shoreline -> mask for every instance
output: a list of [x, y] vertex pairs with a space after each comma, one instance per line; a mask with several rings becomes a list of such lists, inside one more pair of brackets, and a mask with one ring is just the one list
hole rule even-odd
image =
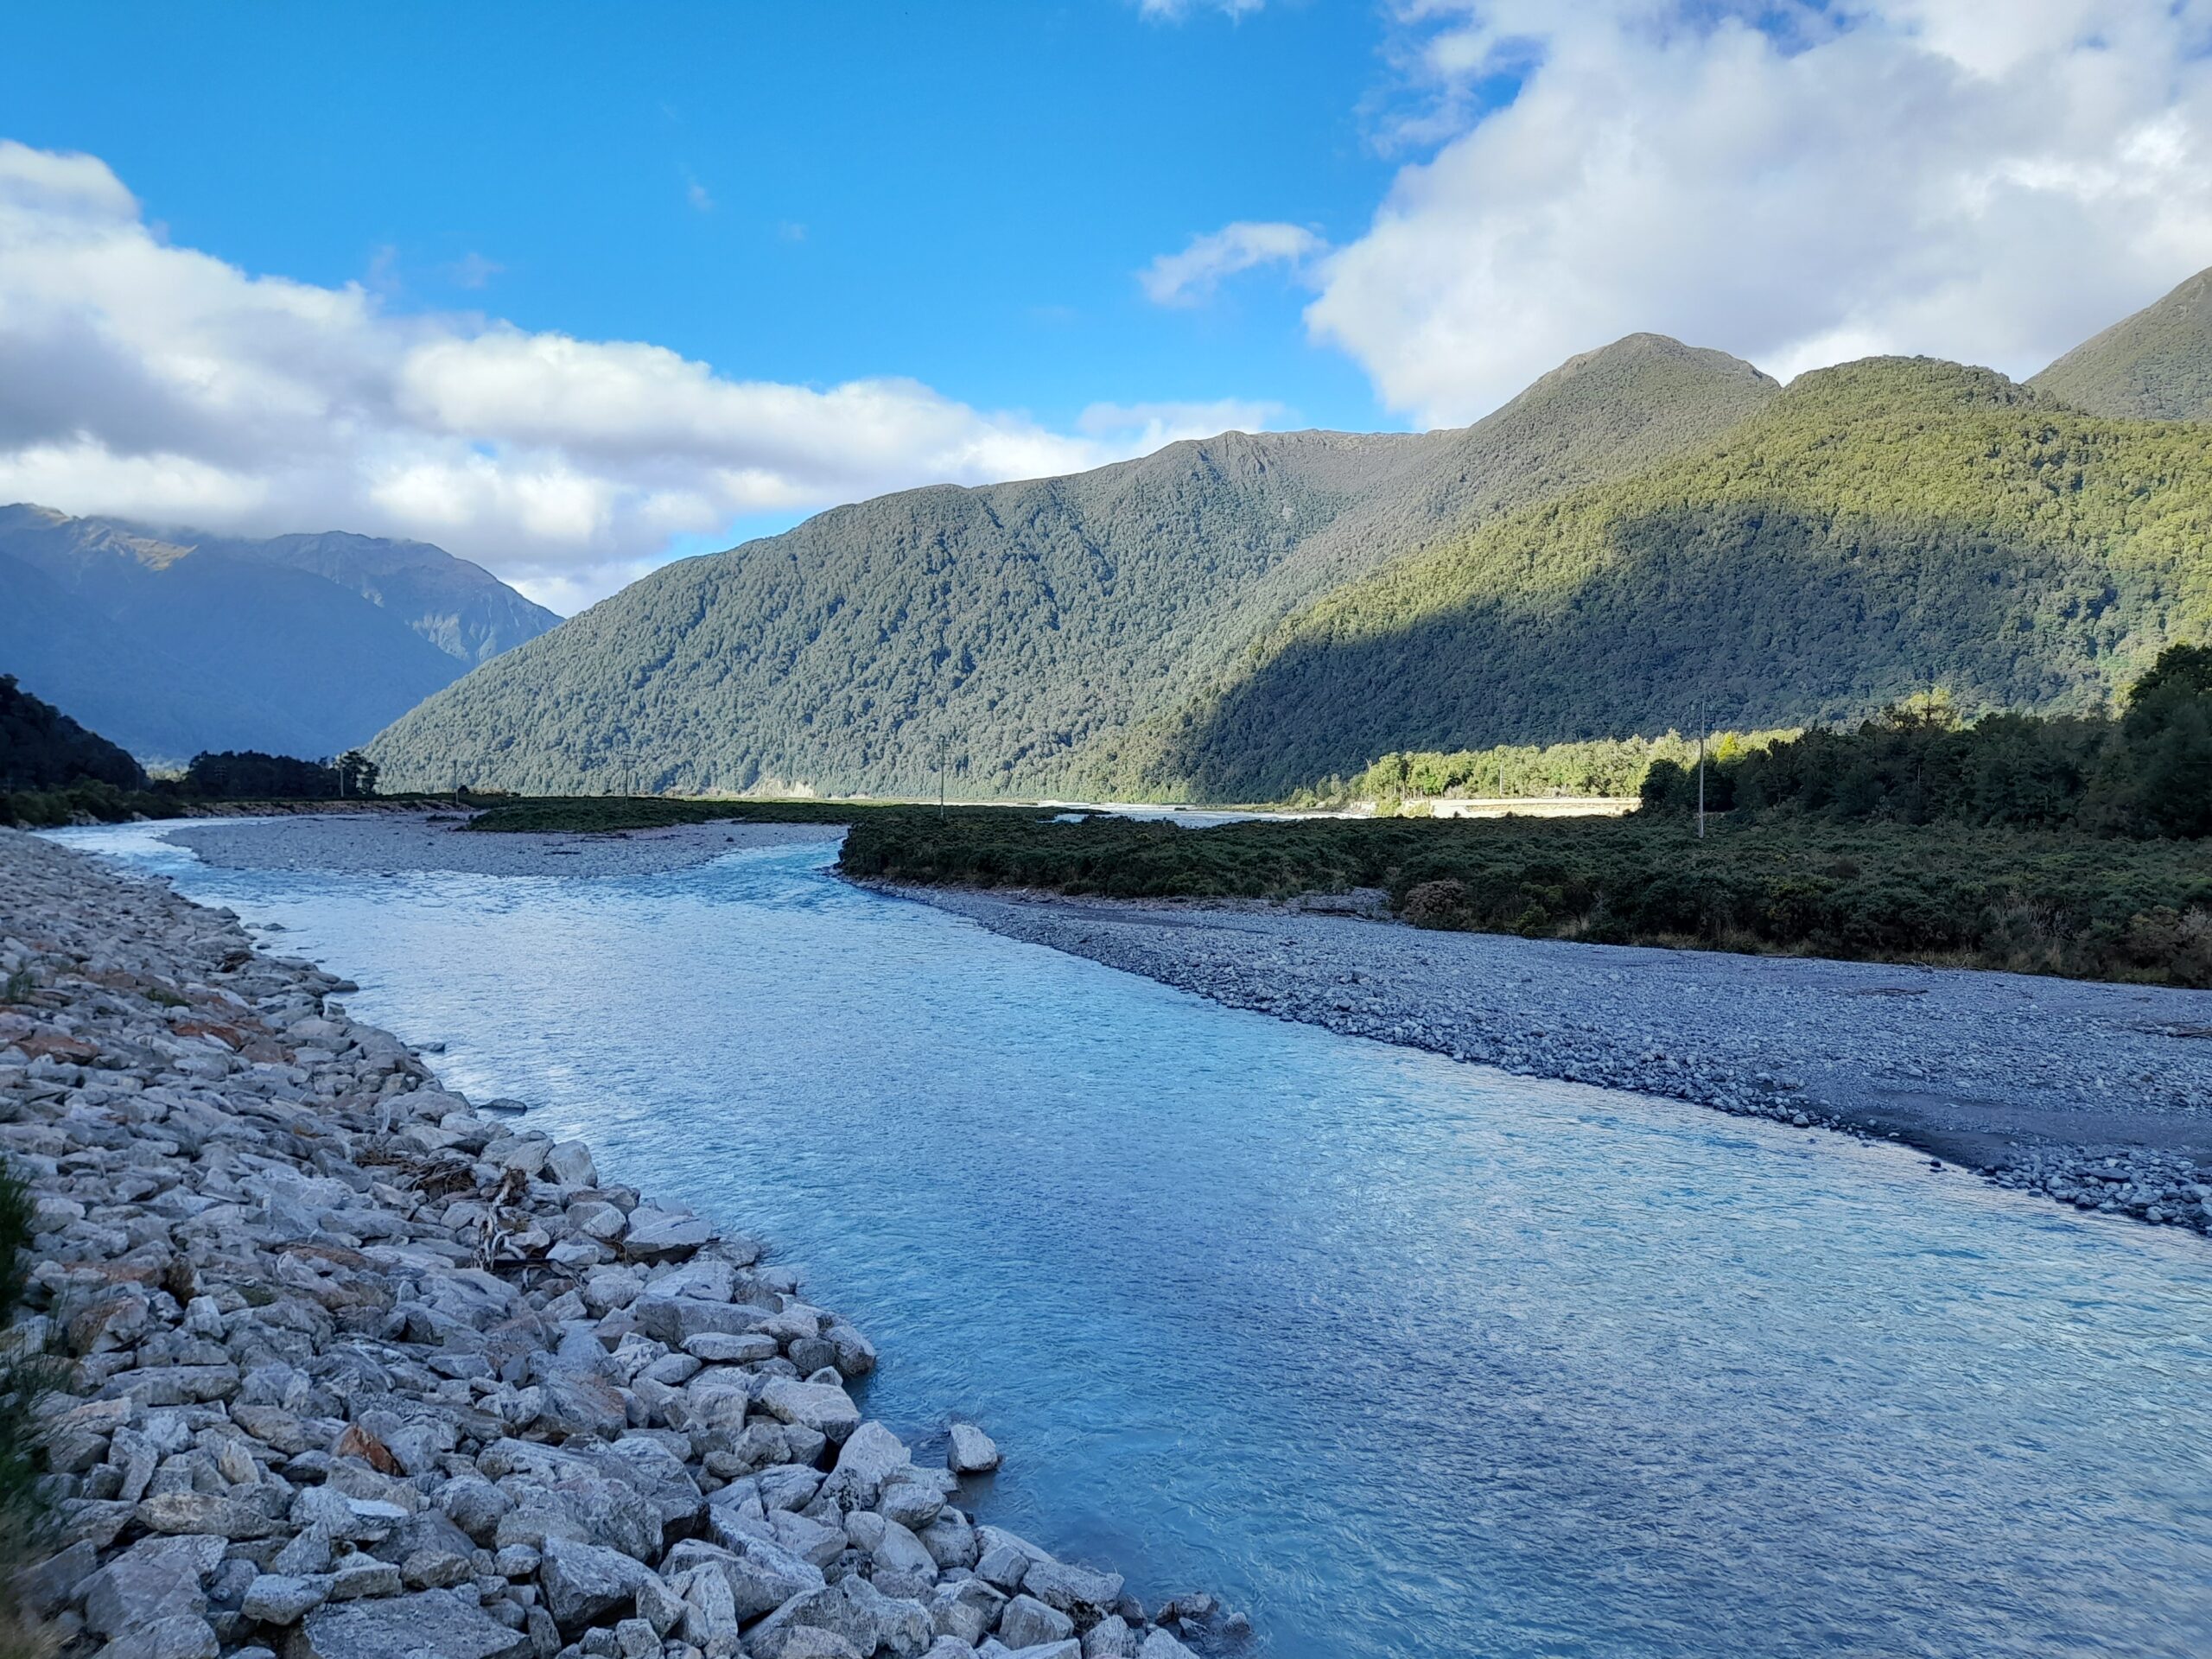
[[1002, 935], [1074, 954], [1235, 1007], [1516, 1073], [1675, 1099], [1739, 1116], [1898, 1142], [2006, 1188], [2212, 1236], [2212, 993], [1976, 971], [1600, 944], [1417, 929], [1348, 906], [1129, 900], [868, 881], [870, 888], [950, 912]]
[[424, 1650], [462, 1659], [833, 1659], [1021, 1654], [1024, 1659], [1187, 1659], [1181, 1636], [1235, 1635], [1243, 1624], [1202, 1595], [1145, 1609], [1116, 1574], [1072, 1564], [965, 1512], [999, 1454], [980, 1428], [953, 1423], [932, 1465], [852, 1399], [876, 1354], [851, 1324], [801, 1298], [799, 1280], [747, 1237], [603, 1179], [582, 1141], [555, 1141], [443, 1088], [416, 1052], [331, 1001], [351, 984], [303, 961], [259, 955], [237, 918], [41, 837], [0, 830], [0, 1145], [34, 1204], [28, 1303], [8, 1335], [16, 1354], [58, 1344], [70, 1365], [64, 1389], [41, 1402], [60, 1530], [24, 1580], [26, 1603], [65, 1643], [116, 1659], [387, 1659]]
[[[957, 913], [997, 932], [1102, 963], [1236, 1007], [1532, 1077], [1624, 1090], [1805, 1128], [1892, 1141], [2010, 1189], [2212, 1236], [2212, 992], [1896, 964], [1588, 944], [1417, 929], [1391, 919], [1376, 894], [1314, 896], [1286, 903], [1207, 899], [1132, 900], [868, 881], [858, 885]], [[310, 816], [256, 823], [179, 822], [164, 837], [225, 867], [378, 873], [400, 869], [585, 876], [647, 874], [691, 868], [739, 847], [835, 841], [836, 826], [712, 823], [627, 833], [474, 835], [442, 813]]]

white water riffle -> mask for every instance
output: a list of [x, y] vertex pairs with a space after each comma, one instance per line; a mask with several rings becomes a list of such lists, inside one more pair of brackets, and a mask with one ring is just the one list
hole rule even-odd
[[435, 1061], [455, 1087], [537, 1102], [531, 1125], [591, 1141], [603, 1172], [762, 1233], [882, 1350], [864, 1408], [923, 1440], [954, 1414], [984, 1424], [1009, 1455], [982, 1516], [1124, 1572], [1146, 1597], [1209, 1587], [1252, 1612], [1268, 1650], [1287, 1659], [1396, 1656], [2200, 1655], [2212, 1650], [2212, 1251], [2200, 1240], [2006, 1197], [1904, 1154], [1592, 1089], [1533, 1083], [1221, 1007], [837, 882], [823, 846], [738, 853], [696, 870], [632, 880], [226, 872], [130, 828], [70, 834], [284, 931], [268, 941], [360, 981], [353, 1011], [445, 1051]]

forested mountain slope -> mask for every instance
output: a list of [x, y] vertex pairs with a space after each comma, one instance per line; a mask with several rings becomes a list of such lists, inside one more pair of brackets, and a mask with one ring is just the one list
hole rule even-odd
[[660, 789], [917, 792], [933, 788], [942, 738], [956, 792], [985, 796], [1065, 790], [1094, 769], [1090, 753], [1216, 678], [1255, 638], [1303, 604], [1413, 550], [1525, 503], [1631, 471], [1726, 429], [1775, 395], [1774, 383], [1737, 359], [1644, 334], [1573, 360], [1474, 428], [1419, 435], [1229, 434], [1082, 474], [971, 489], [933, 486], [830, 511], [783, 535], [666, 568], [459, 683], [400, 720], [372, 746], [390, 785], [437, 785], [459, 773], [479, 785], [555, 793], [635, 785]]
[[0, 668], [148, 761], [178, 762], [203, 749], [255, 748], [315, 757], [353, 747], [492, 652], [542, 632], [559, 620], [474, 565], [425, 544], [343, 535], [286, 537], [262, 543], [143, 527], [20, 505], [0, 509]]
[[2202, 420], [2212, 417], [2212, 270], [2189, 278], [2159, 301], [2097, 334], [2031, 378], [2029, 385], [2089, 412], [2118, 418]]
[[21, 690], [13, 676], [0, 673], [0, 793], [48, 789], [92, 779], [120, 789], [142, 788], [147, 782], [143, 770], [130, 754], [38, 697]]
[[1694, 728], [1808, 724], [1854, 717], [1939, 682], [1965, 707], [2061, 710], [2093, 707], [2141, 671], [2165, 643], [2202, 635], [2212, 611], [2212, 425], [2102, 420], [1984, 371], [1926, 359], [1871, 359], [1804, 375], [1760, 412], [1700, 451], [1497, 521], [1331, 595], [1277, 628], [1206, 694], [1132, 736], [1114, 758], [1109, 784], [1214, 798], [1263, 798], [1359, 768], [1387, 750], [1460, 748]]

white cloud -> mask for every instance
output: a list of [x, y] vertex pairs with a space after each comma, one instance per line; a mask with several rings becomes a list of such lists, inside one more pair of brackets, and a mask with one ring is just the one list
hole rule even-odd
[[1266, 0], [1137, 0], [1140, 15], [1153, 21], [1179, 22], [1195, 12], [1205, 11], [1218, 12], [1234, 21], [1262, 10]]
[[665, 553], [748, 515], [792, 514], [920, 482], [977, 483], [1075, 470], [1122, 457], [1200, 423], [1259, 423], [1262, 406], [1141, 407], [1071, 434], [1053, 431], [1020, 414], [980, 411], [909, 379], [868, 378], [823, 389], [734, 378], [650, 343], [585, 340], [466, 316], [397, 315], [364, 284], [332, 288], [251, 275], [207, 254], [167, 245], [146, 222], [131, 194], [101, 161], [0, 143], [0, 498], [247, 534], [335, 527], [434, 540], [553, 602], [570, 606], [602, 595]]
[[1264, 264], [1280, 263], [1297, 269], [1324, 250], [1326, 245], [1312, 230], [1288, 223], [1237, 221], [1215, 232], [1195, 236], [1183, 251], [1157, 256], [1137, 278], [1151, 301], [1160, 305], [1192, 305], [1211, 296], [1224, 277]]
[[[1567, 356], [1636, 330], [1654, 329], [1737, 353], [1781, 375], [1866, 352], [1928, 352], [2025, 374], [2212, 260], [2212, 7], [2204, 0], [1865, 0], [1844, 8], [1735, 0], [1688, 5], [1660, 0], [1415, 0], [1403, 10], [1400, 61], [1425, 103], [1389, 136], [1437, 143], [1433, 155], [1403, 168], [1365, 234], [1315, 264], [1309, 330], [1359, 360], [1389, 405], [1431, 423], [1460, 423], [1485, 412]], [[1478, 85], [1501, 73], [1522, 78], [1510, 105], [1485, 111]]]
[[488, 285], [492, 279], [502, 272], [505, 267], [477, 252], [470, 251], [449, 267], [448, 274], [454, 285], [469, 289], [480, 289]]

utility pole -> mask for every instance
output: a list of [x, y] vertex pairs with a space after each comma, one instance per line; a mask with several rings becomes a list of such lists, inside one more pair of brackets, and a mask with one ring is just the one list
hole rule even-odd
[[1698, 720], [1699, 728], [1698, 774], [1698, 838], [1701, 840], [1706, 837], [1706, 791], [1705, 772], [1706, 739], [1706, 705], [1700, 701]]
[[941, 733], [938, 739], [938, 752], [940, 792], [940, 818], [943, 823], [947, 818], [946, 792], [946, 765], [947, 746], [945, 738]]

